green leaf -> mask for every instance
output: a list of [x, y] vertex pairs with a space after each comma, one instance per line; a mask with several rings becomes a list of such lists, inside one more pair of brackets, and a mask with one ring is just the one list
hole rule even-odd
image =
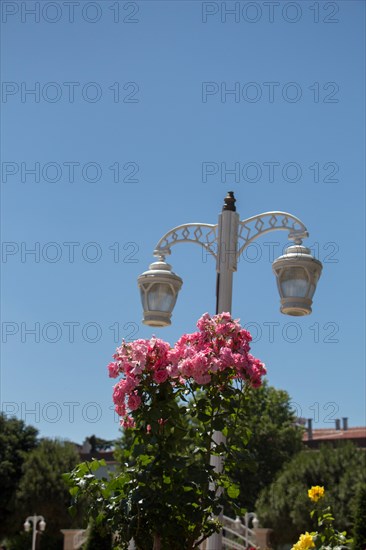
[[71, 517], [74, 518], [76, 516], [77, 512], [76, 507], [72, 505], [68, 509], [68, 511]]
[[147, 455], [141, 455], [137, 458], [139, 459], [139, 463], [143, 466], [145, 466], [152, 462], [154, 459], [154, 457]]
[[239, 494], [240, 494], [240, 490], [239, 486], [235, 484], [231, 484], [227, 489], [227, 493], [229, 497], [234, 499], [238, 498]]
[[105, 514], [102, 512], [101, 512], [96, 516], [95, 521], [97, 525], [101, 524], [105, 518]]
[[79, 487], [75, 486], [69, 489], [69, 493], [70, 493], [72, 497], [77, 497], [75, 496], [79, 493], [80, 489]]
[[221, 417], [216, 417], [213, 422], [213, 428], [216, 430], [221, 431], [225, 429], [226, 425], [225, 419]]
[[92, 461], [88, 463], [89, 465], [90, 470], [94, 472], [94, 471], [98, 470], [100, 466], [106, 466], [106, 463], [104, 459], [103, 460], [99, 460], [93, 459]]
[[197, 416], [200, 421], [203, 422], [209, 422], [211, 420], [211, 416], [208, 414], [202, 411], [199, 411]]

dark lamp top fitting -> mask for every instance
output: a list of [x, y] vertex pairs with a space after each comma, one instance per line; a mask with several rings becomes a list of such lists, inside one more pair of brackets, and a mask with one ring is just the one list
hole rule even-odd
[[235, 213], [236, 209], [235, 204], [236, 200], [234, 196], [234, 192], [231, 191], [230, 190], [224, 200], [223, 211], [234, 211]]

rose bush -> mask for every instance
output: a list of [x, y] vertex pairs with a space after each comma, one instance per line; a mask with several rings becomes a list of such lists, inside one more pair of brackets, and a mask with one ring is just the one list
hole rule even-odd
[[[245, 466], [245, 456], [243, 449], [233, 445], [229, 436], [225, 442], [216, 444], [214, 434], [222, 430], [225, 436], [235, 432], [235, 425], [245, 410], [246, 387], [259, 387], [266, 372], [264, 364], [250, 354], [251, 335], [228, 312], [211, 317], [206, 313], [197, 321], [198, 332], [183, 335], [173, 347], [158, 338], [123, 343], [118, 347], [108, 368], [110, 377], [118, 378], [113, 391], [113, 400], [123, 428], [131, 432], [132, 442], [127, 464], [120, 475], [99, 481], [93, 472], [101, 463], [84, 463], [66, 476], [74, 498], [85, 492], [91, 496], [90, 511], [99, 523], [109, 525], [116, 534], [121, 548], [126, 548], [132, 537], [139, 550], [191, 550], [221, 527], [215, 519], [227, 498], [234, 504], [239, 491], [229, 475], [233, 464], [239, 461]], [[192, 443], [197, 440], [194, 426], [186, 422], [187, 412], [192, 419], [196, 417], [205, 428], [199, 435], [199, 445]], [[224, 462], [223, 471], [218, 474], [210, 464], [210, 455], [219, 456]]]

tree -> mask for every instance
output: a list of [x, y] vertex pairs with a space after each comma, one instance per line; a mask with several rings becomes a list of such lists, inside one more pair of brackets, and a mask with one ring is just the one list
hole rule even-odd
[[271, 485], [263, 490], [256, 504], [256, 509], [262, 526], [275, 529], [274, 541], [278, 543], [292, 543], [299, 537], [300, 533], [309, 529], [308, 521], [311, 505], [307, 498], [307, 488], [317, 485], [324, 486], [327, 496], [327, 502], [331, 507], [339, 530], [345, 530], [352, 533], [353, 513], [355, 506], [355, 498], [359, 486], [366, 481], [365, 453], [350, 442], [335, 447], [324, 445], [317, 451], [302, 451], [289, 462]]
[[246, 413], [237, 424], [235, 430], [236, 445], [240, 448], [247, 440], [246, 451], [251, 460], [251, 467], [242, 469], [240, 461], [233, 473], [233, 477], [240, 487], [240, 505], [250, 511], [254, 510], [255, 503], [262, 489], [271, 484], [279, 471], [299, 452], [303, 449], [302, 436], [304, 429], [295, 424], [296, 418], [291, 408], [290, 398], [287, 392], [270, 386], [266, 382], [258, 389], [248, 391], [248, 398], [244, 405]]
[[[237, 448], [238, 456], [235, 469], [231, 472], [233, 480], [239, 485], [240, 493], [238, 500], [239, 507], [252, 511], [262, 489], [271, 484], [278, 472], [299, 452], [303, 449], [302, 437], [303, 428], [295, 424], [296, 417], [291, 408], [290, 397], [286, 391], [277, 389], [264, 382], [260, 388], [252, 389], [246, 388], [246, 399], [242, 401], [241, 407], [242, 411], [231, 426], [228, 418], [226, 423], [229, 427], [231, 443]], [[119, 461], [121, 469], [129, 459], [132, 446], [132, 435], [129, 430], [125, 430], [120, 439], [116, 441], [115, 457]], [[187, 430], [194, 425], [192, 441], [192, 451], [201, 444], [200, 438], [205, 429], [203, 423], [189, 412], [182, 420]], [[226, 512], [230, 515], [236, 514], [230, 506], [226, 504]]]
[[[30, 452], [23, 466], [23, 474], [18, 487], [17, 496], [18, 506], [24, 516], [31, 514], [35, 511], [40, 515], [44, 516], [47, 526], [42, 538], [41, 550], [55, 550], [62, 547], [62, 535], [59, 530], [73, 526], [73, 521], [68, 511], [71, 501], [67, 488], [62, 478], [62, 474], [73, 468], [80, 460], [78, 453], [72, 443], [48, 439], [42, 439], [37, 448]], [[80, 514], [74, 521], [80, 528]], [[18, 530], [22, 530], [22, 523], [17, 526]]]
[[17, 514], [16, 497], [16, 493], [21, 475], [23, 464], [27, 454], [35, 448], [37, 444], [37, 430], [30, 426], [26, 426], [23, 421], [13, 418], [7, 418], [4, 413], [0, 413], [0, 519], [0, 538], [11, 535], [16, 532], [17, 528], [14, 518]]
[[86, 439], [89, 443], [91, 446], [91, 452], [100, 451], [105, 451], [110, 449], [114, 447], [114, 440], [106, 440], [102, 438], [100, 438], [94, 435], [87, 437]]
[[89, 527], [89, 532], [87, 540], [84, 546], [83, 545], [83, 550], [112, 550], [112, 533], [103, 526], [98, 526], [94, 520], [91, 520]]
[[353, 550], [364, 550], [366, 547], [366, 483], [365, 485], [360, 486], [357, 497], [356, 504], [355, 518], [353, 536]]

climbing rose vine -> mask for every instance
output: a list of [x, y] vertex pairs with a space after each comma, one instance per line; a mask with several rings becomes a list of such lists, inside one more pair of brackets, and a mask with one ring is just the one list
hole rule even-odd
[[245, 381], [254, 388], [261, 385], [263, 375], [267, 373], [264, 364], [249, 353], [251, 337], [250, 333], [241, 327], [238, 320], [233, 320], [229, 313], [218, 314], [212, 317], [206, 312], [197, 323], [198, 331], [191, 334], [184, 334], [172, 348], [164, 341], [154, 337], [149, 340], [139, 339], [131, 343], [123, 341], [113, 357], [114, 361], [108, 365], [109, 376], [113, 378], [121, 377], [114, 387], [113, 396], [116, 412], [122, 418], [121, 422], [124, 427], [134, 427], [135, 423], [131, 413], [140, 407], [141, 403], [149, 399], [148, 387], [165, 383], [167, 380], [175, 387], [193, 383], [203, 386], [220, 381], [228, 384], [237, 378]]
[[[98, 479], [94, 472], [102, 463], [97, 461], [80, 465], [65, 477], [75, 500], [86, 493], [89, 497], [89, 512], [101, 526], [108, 527], [115, 535], [119, 548], [127, 549], [132, 538], [138, 550], [196, 550], [204, 540], [222, 527], [216, 517], [228, 502], [238, 514], [244, 512], [235, 504], [240, 491], [232, 475], [239, 462], [243, 469], [249, 460], [244, 448], [248, 438], [239, 445], [235, 439], [237, 424], [247, 415], [248, 391], [261, 385], [266, 370], [264, 364], [250, 354], [251, 335], [227, 312], [212, 317], [206, 313], [197, 321], [197, 331], [191, 334], [184, 334], [173, 347], [157, 337], [121, 343], [108, 366], [109, 376], [117, 380], [113, 390], [113, 400], [124, 430], [125, 446], [120, 472], [110, 479]], [[219, 457], [223, 465], [222, 471], [217, 472], [209, 462], [212, 455]], [[216, 431], [222, 431], [226, 437], [220, 444], [215, 437]]]

